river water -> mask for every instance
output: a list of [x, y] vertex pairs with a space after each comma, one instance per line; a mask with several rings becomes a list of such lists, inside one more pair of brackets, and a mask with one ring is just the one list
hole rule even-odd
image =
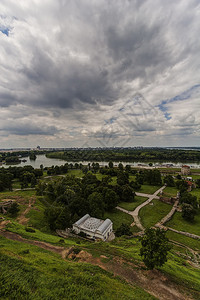
[[[27, 160], [26, 162], [22, 162], [19, 164], [14, 164], [17, 166], [21, 166], [30, 165], [34, 167], [35, 168], [40, 168], [40, 165], [43, 165], [43, 167], [50, 167], [54, 165], [55, 166], [60, 166], [66, 163], [70, 164], [71, 163], [75, 164], [76, 162], [74, 161], [67, 161], [60, 159], [48, 158], [44, 155], [37, 155], [37, 159], [34, 161], [35, 160], [30, 160], [29, 157], [22, 158]], [[183, 165], [181, 164], [186, 164], [193, 168], [200, 168], [200, 162], [196, 163], [192, 162], [191, 163], [187, 162], [179, 162], [175, 163], [170, 161], [168, 162], [162, 162], [164, 163], [158, 162], [152, 162], [154, 167], [155, 165], [158, 166], [164, 165], [163, 166], [169, 165], [167, 166], [174, 165], [171, 167], [180, 167]], [[144, 166], [148, 166], [148, 163], [140, 162], [122, 162], [125, 167], [125, 165], [138, 166], [140, 165]], [[88, 165], [88, 163], [92, 164], [94, 162], [90, 161], [76, 161], [78, 162], [76, 163], [81, 163], [84, 165]], [[108, 165], [108, 162], [103, 161], [97, 162], [102, 166]], [[0, 165], [0, 167], [4, 166], [3, 167], [7, 168], [11, 165], [2, 164], [4, 165]], [[119, 162], [113, 162], [114, 166], [118, 166]], [[13, 164], [10, 166], [14, 166]]]

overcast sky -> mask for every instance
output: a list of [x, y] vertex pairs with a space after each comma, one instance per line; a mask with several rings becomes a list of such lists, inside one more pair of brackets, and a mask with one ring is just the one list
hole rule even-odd
[[0, 148], [23, 147], [33, 147], [39, 145], [43, 147], [122, 146], [200, 146], [200, 4], [199, 0], [94, 0], [0, 0]]

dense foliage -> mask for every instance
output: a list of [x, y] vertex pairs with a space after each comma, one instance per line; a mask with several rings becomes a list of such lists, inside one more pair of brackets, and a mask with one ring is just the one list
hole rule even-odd
[[91, 161], [89, 160], [98, 161], [109, 161], [107, 162], [116, 161], [172, 161], [176, 162], [181, 161], [200, 161], [200, 153], [199, 149], [195, 150], [187, 150], [159, 148], [142, 148], [138, 149], [134, 148], [112, 148], [104, 149], [100, 148], [98, 149], [71, 149], [61, 152], [55, 152], [47, 153], [47, 157], [55, 158], [59, 158], [70, 161]]
[[165, 235], [165, 232], [159, 228], [157, 229], [150, 228], [145, 230], [145, 235], [141, 238], [141, 242], [142, 246], [140, 250], [140, 254], [145, 264], [148, 269], [153, 269], [156, 267], [160, 267], [164, 265], [164, 264], [167, 260], [167, 256], [168, 252], [171, 248], [169, 244], [168, 239]]
[[96, 176], [89, 171], [82, 179], [67, 175], [69, 176], [54, 179], [47, 183], [43, 182], [39, 182], [37, 189], [37, 194], [45, 197], [46, 201], [48, 205], [46, 210], [45, 215], [52, 230], [65, 228], [70, 225], [80, 217], [87, 213], [94, 217], [103, 218], [104, 212], [113, 210], [119, 202], [124, 201], [129, 202], [134, 200], [134, 192], [128, 181], [122, 182], [122, 184], [110, 185], [109, 178], [105, 177], [102, 181], [98, 180]]

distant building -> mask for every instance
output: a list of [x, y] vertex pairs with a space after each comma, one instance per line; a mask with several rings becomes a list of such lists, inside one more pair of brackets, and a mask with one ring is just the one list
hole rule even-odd
[[113, 224], [110, 219], [103, 220], [91, 217], [89, 216], [91, 215], [87, 214], [73, 224], [73, 229], [77, 234], [81, 232], [85, 233], [88, 236], [86, 237], [97, 239], [107, 240], [108, 238], [111, 234], [113, 230]]
[[181, 174], [184, 175], [189, 175], [190, 173], [190, 166], [184, 165], [183, 165], [181, 169]]

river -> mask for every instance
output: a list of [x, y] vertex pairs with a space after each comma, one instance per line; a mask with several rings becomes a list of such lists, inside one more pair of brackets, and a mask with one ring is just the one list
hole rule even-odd
[[[43, 167], [50, 167], [54, 165], [55, 166], [60, 166], [66, 163], [70, 164], [71, 163], [75, 164], [76, 162], [74, 161], [67, 161], [60, 159], [48, 158], [44, 155], [37, 155], [37, 159], [34, 161], [35, 160], [30, 160], [29, 157], [21, 158], [27, 160], [26, 162], [22, 162], [19, 164], [15, 164], [15, 166], [21, 166], [31, 165], [35, 168], [40, 168], [40, 165], [43, 165]], [[154, 166], [162, 166], [160, 165], [167, 166], [165, 165], [176, 167], [180, 167], [183, 165], [181, 164], [186, 164], [193, 168], [200, 168], [200, 162], [196, 163], [192, 162], [191, 163], [187, 162], [179, 162], [175, 163], [170, 161], [168, 162], [152, 162]], [[137, 166], [141, 165], [144, 166], [148, 166], [148, 163], [142, 162], [122, 162], [124, 166], [126, 165]], [[88, 165], [88, 163], [92, 164], [94, 162], [90, 161], [76, 161], [78, 162], [76, 163], [81, 163], [84, 165]], [[108, 162], [103, 161], [97, 162], [102, 166], [108, 165]], [[11, 165], [12, 164], [8, 165], [4, 164], [0, 166], [1, 167], [9, 168], [7, 167], [11, 166], [9, 165], [14, 166], [13, 164]], [[114, 166], [118, 166], [119, 162], [113, 162]]]

